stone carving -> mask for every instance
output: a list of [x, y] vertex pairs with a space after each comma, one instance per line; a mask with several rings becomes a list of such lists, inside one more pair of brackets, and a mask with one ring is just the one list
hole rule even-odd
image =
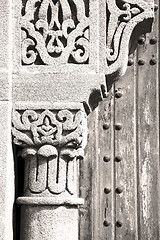
[[77, 180], [76, 182], [77, 174], [77, 159], [83, 159], [83, 152], [82, 148], [75, 149], [71, 148], [67, 148], [57, 149], [54, 146], [46, 144], [37, 149], [33, 148], [25, 148], [22, 152], [22, 157], [26, 160], [25, 165], [25, 169], [28, 169], [25, 173], [25, 187], [24, 192], [28, 194], [29, 193], [39, 194], [45, 192], [45, 195], [49, 196], [49, 193], [54, 194], [59, 194], [66, 191], [70, 194], [73, 195], [77, 193]]
[[[44, 65], [55, 66], [67, 64], [90, 64], [93, 60], [91, 50], [98, 47], [95, 42], [98, 37], [96, 30], [92, 40], [93, 34], [90, 34], [90, 30], [94, 29], [92, 15], [88, 13], [93, 9], [89, 7], [89, 1], [85, 0], [22, 0], [22, 14], [20, 23], [21, 27], [21, 57], [22, 65]], [[153, 1], [147, 2], [143, 0], [106, 0], [106, 16], [107, 14], [106, 25], [104, 22], [102, 27], [106, 27], [106, 47], [106, 51], [104, 54], [106, 58], [106, 66], [104, 70], [107, 75], [116, 73], [118, 75], [122, 75], [126, 72], [129, 50], [129, 43], [134, 29], [141, 23], [145, 23], [144, 31], [140, 34], [150, 32], [154, 15], [153, 7]], [[104, 11], [103, 7], [100, 3], [100, 11]]]
[[56, 114], [52, 111], [47, 109], [39, 113], [34, 110], [25, 110], [22, 114], [17, 110], [13, 112], [13, 124], [14, 126], [13, 131], [14, 139], [14, 143], [18, 145], [24, 146], [28, 145], [33, 146], [37, 146], [45, 144], [50, 144], [56, 146], [58, 145], [59, 147], [68, 144], [76, 146], [80, 145], [82, 143], [83, 133], [83, 112], [80, 110], [74, 114], [70, 111], [66, 109], [58, 111]]
[[22, 9], [21, 28], [22, 32], [21, 36], [22, 44], [22, 64], [25, 65], [35, 64], [42, 65], [52, 65], [56, 64], [75, 63], [88, 63], [89, 55], [88, 47], [89, 41], [89, 28], [88, 9], [86, 9], [86, 5], [84, 0], [75, 0], [71, 1], [67, 0], [28, 0], [26, 1], [22, 0]]
[[153, 2], [148, 3], [143, 0], [122, 0], [118, 1], [114, 0], [107, 0], [107, 29], [106, 50], [107, 70], [107, 74], [111, 74], [116, 72], [120, 75], [123, 75], [125, 73], [127, 65], [129, 49], [129, 42], [133, 31], [136, 26], [140, 23], [146, 22], [146, 20], [152, 20], [146, 24], [151, 28], [153, 17], [153, 8], [154, 10]]
[[60, 109], [55, 110], [49, 109], [41, 110], [29, 109], [25, 110], [17, 109], [13, 109], [13, 126], [12, 131], [14, 143], [23, 147], [22, 156], [25, 160], [25, 181], [24, 192], [25, 196], [32, 196], [36, 195], [49, 197], [54, 194], [67, 194], [75, 196], [77, 195], [77, 160], [83, 159], [83, 147], [85, 135], [85, 119], [83, 111], [80, 109], [67, 110], [69, 109], [58, 110]]

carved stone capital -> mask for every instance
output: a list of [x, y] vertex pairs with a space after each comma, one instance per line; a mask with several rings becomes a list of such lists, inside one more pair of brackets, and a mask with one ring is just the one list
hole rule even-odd
[[21, 204], [32, 204], [30, 205], [38, 204], [42, 205], [63, 204], [83, 204], [83, 199], [78, 199], [78, 171], [79, 161], [83, 160], [84, 154], [84, 148], [86, 141], [86, 121], [84, 112], [81, 104], [69, 104], [69, 106], [60, 104], [43, 104], [39, 103], [35, 104], [20, 103], [15, 105], [13, 112], [13, 126], [12, 131], [13, 137], [13, 141], [16, 145], [20, 145], [23, 148], [21, 154], [25, 161], [24, 196], [17, 199], [17, 202]]

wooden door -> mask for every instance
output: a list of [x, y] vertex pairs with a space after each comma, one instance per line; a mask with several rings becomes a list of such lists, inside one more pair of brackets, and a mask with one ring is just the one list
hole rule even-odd
[[126, 74], [113, 85], [109, 78], [107, 81], [109, 93], [107, 97], [88, 117], [88, 145], [86, 151], [86, 160], [82, 162], [80, 183], [81, 181], [80, 194], [85, 200], [85, 205], [80, 208], [80, 239], [83, 240], [110, 240], [115, 239], [132, 240], [136, 239], [143, 240], [156, 240], [160, 239], [160, 227], [159, 212], [160, 208], [159, 204], [160, 200], [159, 167], [159, 12], [155, 6], [155, 20], [153, 32], [138, 39], [138, 48], [130, 55]]

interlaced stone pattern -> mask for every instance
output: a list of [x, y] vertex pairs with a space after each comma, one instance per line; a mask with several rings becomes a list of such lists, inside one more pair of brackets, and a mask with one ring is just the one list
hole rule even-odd
[[89, 23], [88, 12], [86, 9], [84, 0], [76, 0], [72, 1], [66, 0], [28, 0], [26, 1], [22, 1], [22, 11], [21, 26], [22, 34], [21, 32], [22, 50], [22, 65], [29, 65], [33, 64], [40, 65], [51, 65], [55, 64], [55, 62], [63, 64], [68, 63], [88, 63], [89, 55], [88, 45], [89, 43]]

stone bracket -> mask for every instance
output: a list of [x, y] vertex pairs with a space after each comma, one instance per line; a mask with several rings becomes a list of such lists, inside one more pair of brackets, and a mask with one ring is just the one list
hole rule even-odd
[[129, 50], [129, 45], [133, 45], [133, 42], [130, 43], [131, 37], [135, 29], [140, 25], [141, 31], [140, 29], [140, 34], [144, 34], [151, 31], [152, 24], [154, 16], [154, 1], [147, 2], [143, 0], [129, 0], [121, 1], [111, 0], [107, 0], [107, 25], [106, 48], [106, 62], [107, 60], [106, 73], [108, 75], [113, 74], [122, 75], [126, 72]]

